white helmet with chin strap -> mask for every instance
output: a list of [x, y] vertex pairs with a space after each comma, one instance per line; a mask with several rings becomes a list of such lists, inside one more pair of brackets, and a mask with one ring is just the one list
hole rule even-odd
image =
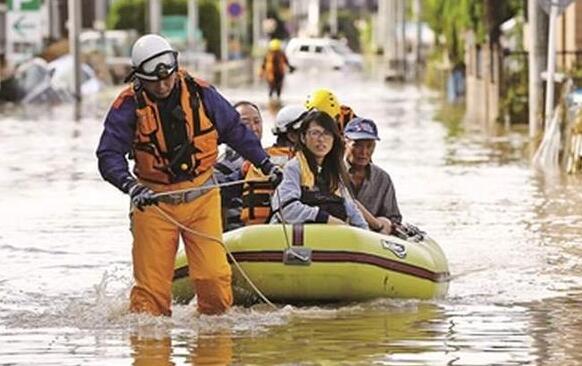
[[177, 70], [178, 66], [177, 57], [177, 53], [166, 39], [156, 34], [148, 34], [139, 38], [133, 45], [131, 54], [132, 66], [132, 73], [128, 76], [127, 81], [134, 76], [142, 80], [155, 81], [161, 80], [167, 77]]
[[272, 129], [272, 133], [276, 135], [287, 133], [290, 130], [295, 130], [299, 128], [301, 124], [302, 119], [308, 111], [304, 106], [300, 105], [290, 105], [284, 107], [280, 109], [276, 116], [275, 125]]

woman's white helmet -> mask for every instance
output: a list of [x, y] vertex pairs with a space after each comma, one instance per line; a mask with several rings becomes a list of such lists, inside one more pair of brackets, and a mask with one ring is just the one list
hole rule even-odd
[[133, 69], [131, 76], [135, 76], [141, 79], [152, 81], [160, 80], [170, 75], [177, 70], [178, 65], [177, 60], [177, 53], [165, 38], [155, 34], [148, 34], [139, 38], [134, 44], [132, 48], [131, 57]]
[[275, 121], [275, 125], [272, 129], [273, 134], [277, 135], [286, 133], [290, 130], [294, 130], [299, 128], [301, 124], [301, 120], [303, 116], [307, 113], [307, 109], [301, 105], [290, 105], [284, 107], [280, 109], [276, 116]]

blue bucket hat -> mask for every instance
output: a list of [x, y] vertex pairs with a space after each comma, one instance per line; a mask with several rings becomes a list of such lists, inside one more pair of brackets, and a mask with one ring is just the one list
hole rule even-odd
[[355, 117], [347, 124], [344, 130], [344, 135], [348, 138], [352, 140], [359, 140], [366, 139], [381, 140], [378, 136], [378, 131], [376, 125], [372, 120], [358, 117]]

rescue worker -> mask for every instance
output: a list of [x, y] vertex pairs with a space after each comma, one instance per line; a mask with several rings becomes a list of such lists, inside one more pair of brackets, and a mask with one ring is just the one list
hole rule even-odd
[[347, 125], [344, 131], [346, 143], [346, 161], [348, 168], [350, 187], [355, 197], [365, 208], [361, 210], [372, 230], [386, 234], [390, 234], [394, 226], [401, 223], [402, 217], [397, 203], [394, 186], [388, 173], [378, 166], [372, 163], [372, 158], [376, 144], [380, 140], [376, 125], [372, 120], [357, 117], [351, 120]]
[[[220, 218], [220, 195], [213, 182], [212, 175], [219, 142], [227, 143], [258, 166], [276, 183], [281, 175], [280, 168], [271, 163], [254, 134], [241, 123], [238, 113], [213, 87], [200, 79], [196, 79], [178, 67], [177, 53], [163, 36], [149, 34], [138, 38], [131, 50], [132, 72], [127, 78], [134, 81], [115, 100], [106, 117], [97, 152], [100, 173], [104, 179], [131, 197], [130, 217], [133, 240], [132, 257], [135, 283], [130, 293], [130, 312], [146, 312], [152, 315], [171, 315], [171, 291], [175, 260], [180, 235], [184, 243], [189, 267], [189, 275], [195, 286], [198, 299], [198, 312], [205, 314], [221, 314], [232, 305], [231, 270], [222, 244], [222, 226]], [[135, 159], [133, 175], [129, 172], [127, 154]], [[168, 218], [202, 234], [198, 235], [182, 229]]]
[[272, 39], [269, 43], [269, 48], [263, 60], [261, 71], [261, 76], [267, 81], [269, 89], [269, 99], [271, 99], [274, 93], [278, 101], [279, 101], [287, 66], [290, 73], [294, 72], [295, 68], [289, 64], [289, 62], [285, 54], [281, 48], [281, 41], [277, 39]]
[[[241, 220], [242, 200], [242, 185], [233, 185], [221, 188], [221, 195], [223, 223], [224, 231], [229, 231], [244, 226]], [[224, 153], [219, 157], [217, 162], [214, 167], [214, 175], [218, 183], [224, 183], [237, 181], [244, 178], [242, 170], [245, 159], [233, 149], [227, 146]], [[262, 138], [263, 120], [258, 106], [249, 101], [240, 101], [234, 104], [234, 107], [241, 116], [241, 121], [256, 135], [259, 140]]]
[[293, 159], [285, 165], [283, 180], [276, 190], [271, 201], [273, 212], [272, 222], [280, 222], [284, 221], [291, 224], [313, 223], [348, 224], [362, 228], [369, 229], [367, 224], [344, 183], [348, 181], [344, 163], [344, 142], [340, 134], [335, 121], [326, 113], [317, 111], [312, 111], [305, 116], [299, 132], [300, 136], [298, 151]]
[[305, 106], [308, 110], [313, 108], [326, 113], [337, 121], [339, 130], [342, 134], [345, 127], [350, 120], [356, 116], [352, 109], [348, 106], [341, 104], [335, 95], [330, 89], [324, 88], [320, 88], [313, 90], [308, 96]]
[[[268, 182], [258, 181], [256, 180], [264, 180], [264, 176], [261, 171], [252, 165], [249, 161], [245, 161], [242, 171], [247, 183], [243, 186], [242, 197], [242, 210], [240, 218], [244, 225], [263, 224], [269, 222], [271, 211], [271, 205], [270, 201], [274, 188]], [[273, 134], [277, 137], [276, 142], [270, 147], [265, 150], [273, 163], [282, 167], [295, 155], [295, 146], [299, 139], [298, 130], [301, 124], [301, 118], [308, 112], [305, 108], [299, 105], [284, 106], [276, 115], [275, 124], [272, 130]]]

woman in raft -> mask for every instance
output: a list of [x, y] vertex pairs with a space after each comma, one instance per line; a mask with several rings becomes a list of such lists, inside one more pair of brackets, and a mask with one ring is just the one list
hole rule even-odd
[[304, 223], [325, 223], [341, 225], [347, 224], [368, 229], [368, 225], [357, 207], [344, 182], [349, 182], [344, 163], [344, 142], [336, 123], [329, 115], [314, 109], [307, 114], [302, 123], [299, 132], [299, 139], [296, 156], [285, 165], [282, 183], [278, 187], [272, 197], [271, 203], [273, 211], [271, 222], [275, 223], [284, 221], [291, 224]]

